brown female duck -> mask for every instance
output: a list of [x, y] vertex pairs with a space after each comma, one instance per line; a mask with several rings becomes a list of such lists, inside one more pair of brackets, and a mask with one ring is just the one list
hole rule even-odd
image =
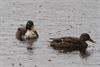
[[52, 40], [50, 44], [50, 46], [54, 48], [55, 49], [59, 49], [69, 51], [76, 51], [74, 50], [80, 51], [80, 53], [86, 54], [86, 50], [88, 46], [88, 43], [87, 45], [86, 41], [90, 41], [94, 43], [95, 43], [90, 37], [90, 35], [86, 33], [82, 33], [80, 37], [81, 38], [73, 37], [68, 37], [54, 38], [49, 38]]
[[26, 25], [26, 27], [21, 27], [17, 29], [16, 35], [16, 39], [21, 40], [19, 41], [23, 41], [27, 39], [29, 39], [27, 40], [33, 39], [33, 40], [38, 38], [39, 36], [37, 32], [34, 28], [34, 26], [33, 21], [29, 20]]

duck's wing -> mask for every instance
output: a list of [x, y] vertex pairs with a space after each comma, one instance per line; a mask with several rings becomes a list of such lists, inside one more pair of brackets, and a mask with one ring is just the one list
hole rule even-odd
[[22, 33], [24, 36], [27, 30], [26, 29], [26, 28], [24, 28], [22, 29]]
[[50, 40], [60, 40], [60, 38], [50, 38]]
[[74, 44], [75, 43], [79, 43], [80, 41], [80, 39], [75, 37], [62, 37], [62, 38], [64, 42], [73, 43]]
[[50, 38], [50, 40], [52, 40], [54, 42], [61, 42], [62, 41], [61, 38]]
[[21, 31], [22, 35], [25, 35], [26, 31], [27, 31], [25, 27], [19, 27], [20, 31]]
[[23, 36], [24, 36], [26, 32], [26, 28], [22, 27], [19, 27], [16, 32], [16, 38], [21, 41], [23, 41]]
[[34, 31], [35, 35], [36, 33], [36, 38], [39, 38], [39, 35], [37, 31]]

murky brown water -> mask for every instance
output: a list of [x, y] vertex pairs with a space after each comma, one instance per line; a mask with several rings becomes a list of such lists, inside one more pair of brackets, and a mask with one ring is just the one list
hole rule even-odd
[[[99, 67], [100, 65], [100, 45], [99, 47], [100, 41], [100, 31], [99, 33], [100, 25], [100, 1], [98, 0], [55, 0], [0, 0], [0, 66], [3, 67], [66, 67], [64, 66], [73, 67]], [[50, 47], [49, 46], [49, 42], [48, 42], [50, 37], [70, 36], [75, 36], [77, 37], [84, 32], [89, 33], [93, 39], [94, 40], [96, 41], [96, 44], [95, 44], [88, 42], [89, 45], [88, 50], [89, 51], [91, 55], [83, 59], [80, 56], [79, 52], [75, 52], [64, 54], [65, 53], [60, 53]], [[33, 46], [34, 49], [32, 50], [31, 51], [26, 49], [27, 45], [27, 43], [19, 42], [21, 41], [16, 40], [15, 35], [16, 30], [22, 23], [24, 26], [29, 19], [33, 20], [35, 24], [40, 36], [37, 42], [34, 43]]]

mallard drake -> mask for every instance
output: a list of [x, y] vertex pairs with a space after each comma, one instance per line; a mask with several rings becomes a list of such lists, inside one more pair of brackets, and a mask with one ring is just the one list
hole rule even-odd
[[69, 51], [73, 51], [77, 50], [81, 52], [80, 53], [86, 54], [86, 50], [88, 46], [88, 43], [87, 45], [86, 41], [90, 41], [94, 43], [96, 42], [94, 41], [90, 38], [90, 35], [86, 33], [82, 33], [79, 38], [75, 37], [68, 37], [54, 38], [49, 38], [53, 41], [50, 42], [50, 46], [54, 48], [55, 49], [59, 49]]
[[34, 27], [33, 21], [29, 20], [26, 25], [26, 27], [21, 27], [17, 29], [16, 35], [16, 39], [20, 40], [21, 41], [29, 40], [32, 39], [30, 40], [34, 39], [33, 40], [38, 38], [39, 36], [37, 32]]

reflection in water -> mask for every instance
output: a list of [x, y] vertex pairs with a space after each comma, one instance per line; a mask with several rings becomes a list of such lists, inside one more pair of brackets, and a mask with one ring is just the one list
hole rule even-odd
[[26, 47], [29, 55], [32, 55], [33, 53], [34, 48], [35, 49], [34, 45], [37, 41], [37, 39], [35, 40], [28, 40], [26, 41], [27, 45]]
[[33, 47], [32, 47], [37, 40], [38, 39], [34, 40], [29, 40], [25, 41], [27, 42], [27, 48], [26, 46], [27, 50], [33, 50]]
[[32, 55], [33, 53], [32, 49], [33, 51], [34, 49], [33, 44], [35, 43], [31, 42], [27, 42], [27, 47], [26, 47], [29, 55]]
[[34, 47], [37, 41], [38, 40], [27, 40], [25, 41], [20, 41], [18, 42], [23, 44], [22, 45], [18, 45], [16, 46], [26, 48], [28, 56], [29, 55], [33, 55], [35, 48], [36, 47]]
[[33, 50], [26, 50], [28, 51], [28, 55], [33, 55], [34, 51], [33, 53]]
[[91, 55], [90, 52], [86, 51], [86, 54], [84, 54], [80, 53], [80, 57], [84, 59], [85, 58], [89, 57]]
[[32, 48], [33, 43], [32, 42], [28, 42], [27, 44], [27, 48], [26, 46], [27, 50], [33, 50], [33, 46]]
[[[80, 53], [80, 57], [83, 59], [89, 57], [91, 55], [90, 52], [86, 51], [85, 55], [84, 53]], [[74, 51], [69, 51], [62, 49], [64, 50], [57, 49], [53, 49], [58, 51], [58, 53], [68, 54], [66, 53], [72, 52]], [[74, 54], [75, 54], [75, 53], [74, 52]]]

